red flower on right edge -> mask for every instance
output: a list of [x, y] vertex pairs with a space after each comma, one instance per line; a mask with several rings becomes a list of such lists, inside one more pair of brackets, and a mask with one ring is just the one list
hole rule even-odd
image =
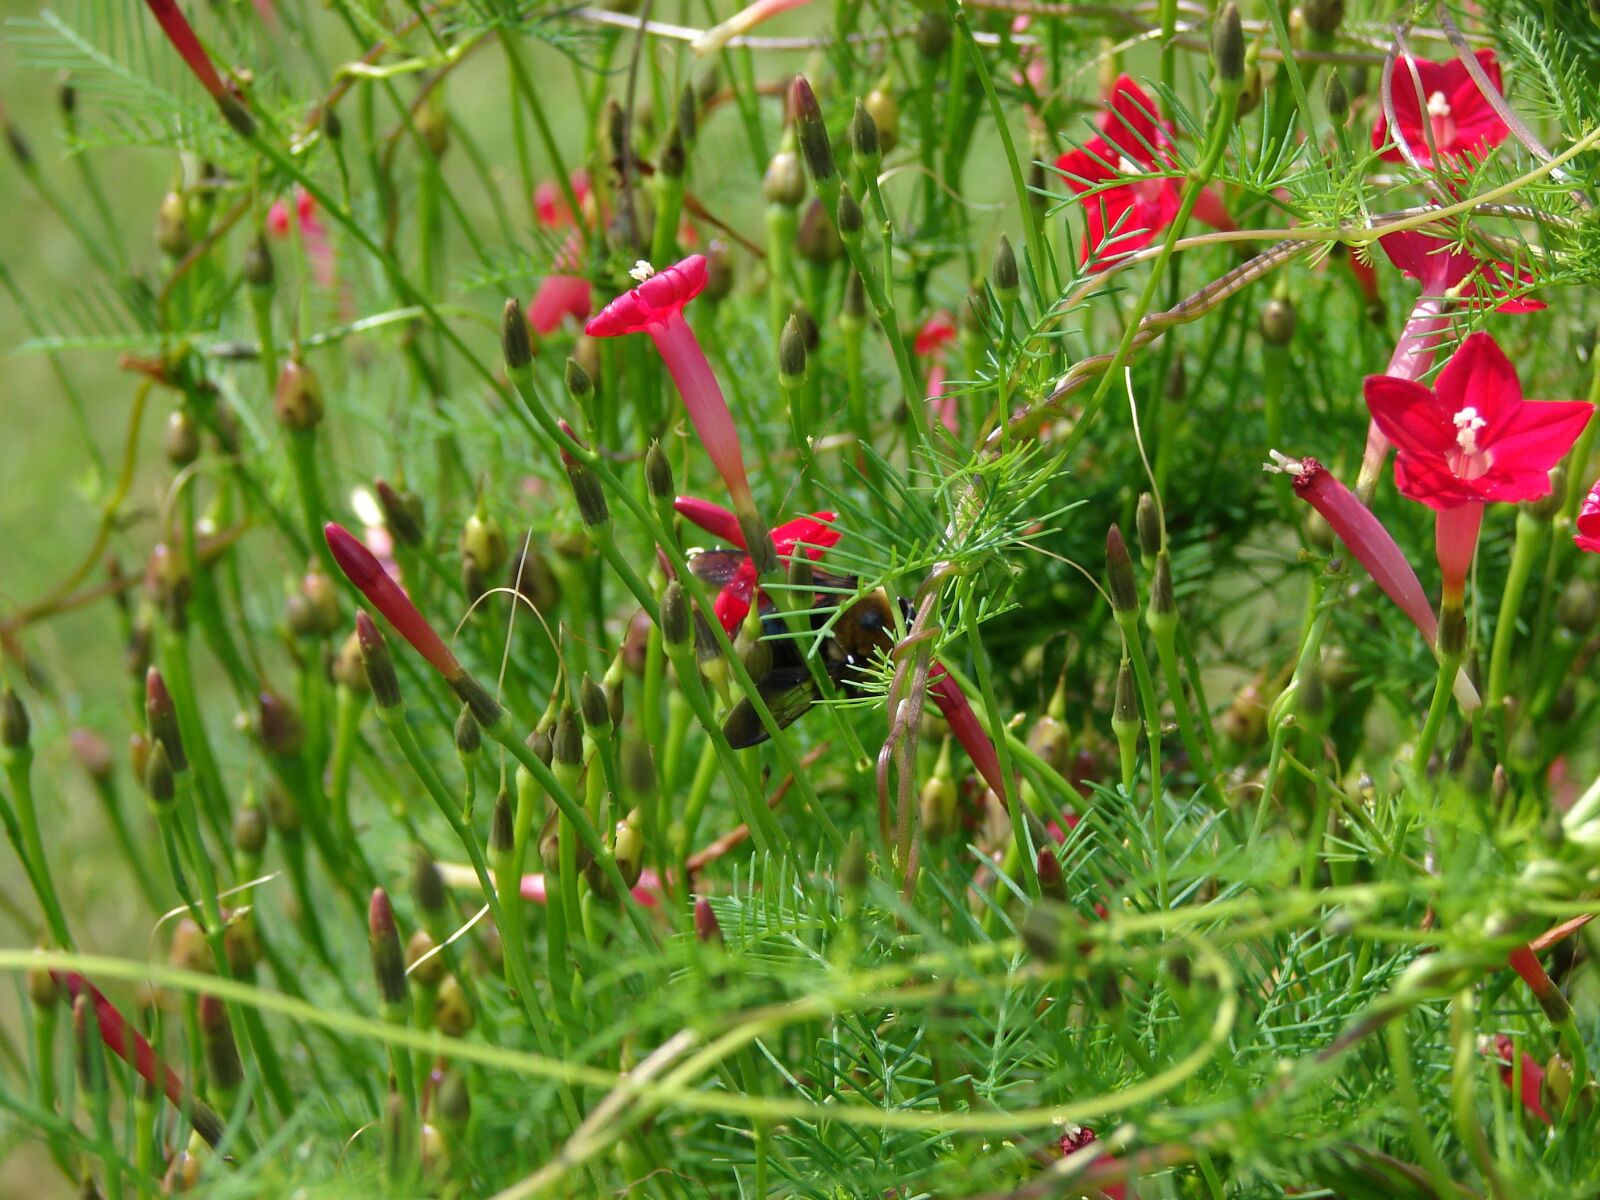
[[1469, 336], [1440, 373], [1433, 388], [1389, 376], [1369, 376], [1365, 383], [1366, 399], [1375, 422], [1396, 448], [1395, 479], [1399, 492], [1442, 513], [1470, 503], [1529, 501], [1550, 494], [1549, 472], [1567, 452], [1592, 415], [1593, 406], [1584, 401], [1525, 401], [1515, 370], [1490, 335], [1481, 332]]
[[1574, 536], [1574, 541], [1579, 549], [1600, 554], [1600, 480], [1597, 480], [1582, 502], [1576, 521], [1577, 532]]
[[[1390, 129], [1385, 115], [1380, 113], [1373, 131], [1373, 147], [1382, 151], [1380, 158], [1396, 162], [1407, 161], [1400, 144], [1405, 146], [1421, 167], [1432, 168], [1436, 157], [1446, 164], [1465, 155], [1481, 158], [1486, 151], [1506, 140], [1510, 130], [1461, 61], [1455, 59], [1444, 63], [1402, 58], [1395, 61], [1390, 82], [1397, 132]], [[1486, 77], [1497, 92], [1501, 90], [1501, 72], [1492, 50], [1482, 49], [1475, 55]]]

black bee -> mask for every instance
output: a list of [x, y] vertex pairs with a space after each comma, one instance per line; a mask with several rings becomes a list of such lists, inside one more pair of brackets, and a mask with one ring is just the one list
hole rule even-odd
[[[844, 695], [860, 695], [856, 672], [891, 650], [895, 641], [895, 618], [889, 595], [882, 587], [855, 599], [839, 612], [840, 600], [856, 593], [857, 577], [838, 575], [813, 566], [812, 578], [817, 590], [809, 615], [813, 631], [829, 630], [819, 649], [823, 670]], [[781, 615], [765, 596], [760, 596], [763, 639], [770, 651], [770, 665], [755, 682], [757, 690], [781, 729], [800, 718], [820, 697], [819, 685], [803, 656], [803, 647]], [[689, 559], [690, 570], [705, 583], [720, 588], [730, 583], [749, 556], [743, 550], [721, 549], [696, 552]], [[748, 697], [740, 700], [724, 720], [723, 731], [733, 748], [743, 748], [760, 744], [770, 736]]]

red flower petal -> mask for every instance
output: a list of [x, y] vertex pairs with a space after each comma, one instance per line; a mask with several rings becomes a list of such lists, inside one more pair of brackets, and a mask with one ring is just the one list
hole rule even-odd
[[1166, 131], [1158, 123], [1158, 110], [1154, 101], [1131, 76], [1125, 73], [1118, 77], [1108, 98], [1108, 110], [1101, 120], [1102, 135], [1123, 155], [1147, 169], [1157, 166], [1159, 152], [1163, 150], [1169, 141]]
[[712, 502], [690, 496], [678, 496], [674, 502], [674, 509], [687, 520], [719, 538], [741, 549], [745, 547], [744, 536], [736, 515], [723, 507]]
[[1384, 375], [1367, 377], [1364, 383], [1364, 394], [1373, 419], [1387, 439], [1403, 452], [1423, 456], [1443, 456], [1455, 447], [1456, 432], [1447, 415], [1440, 412], [1436, 397], [1432, 390], [1411, 380]]
[[1479, 444], [1489, 444], [1497, 439], [1499, 426], [1515, 412], [1522, 402], [1522, 390], [1514, 368], [1491, 336], [1483, 331], [1467, 337], [1438, 375], [1433, 389], [1445, 416], [1449, 419], [1470, 405], [1486, 423], [1478, 433]]
[[704, 256], [692, 255], [652, 275], [637, 287], [614, 300], [587, 323], [586, 334], [595, 337], [609, 337], [644, 331], [651, 325], [661, 323], [677, 313], [705, 287], [707, 280], [707, 265]]
[[1597, 480], [1582, 502], [1576, 521], [1577, 533], [1574, 538], [1575, 543], [1580, 549], [1600, 554], [1600, 480]]
[[558, 328], [568, 315], [581, 320], [588, 316], [592, 307], [592, 289], [588, 280], [579, 276], [559, 274], [544, 277], [526, 309], [526, 317], [531, 329], [542, 335], [549, 334]]
[[914, 353], [921, 358], [927, 356], [955, 341], [958, 335], [956, 323], [948, 312], [941, 310], [932, 314], [919, 328], [914, 341]]

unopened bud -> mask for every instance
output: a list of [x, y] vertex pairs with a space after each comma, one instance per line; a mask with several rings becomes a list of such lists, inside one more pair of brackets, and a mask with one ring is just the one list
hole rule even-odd
[[824, 265], [837, 261], [844, 252], [844, 245], [835, 224], [835, 217], [829, 214], [821, 199], [813, 198], [803, 212], [796, 235], [795, 244], [800, 256], [808, 262]]
[[879, 89], [874, 89], [868, 93], [863, 103], [875, 124], [882, 153], [887, 154], [897, 146], [900, 114], [899, 105], [892, 93]]
[[1213, 59], [1218, 80], [1225, 85], [1242, 85], [1245, 63], [1245, 45], [1241, 20], [1236, 4], [1229, 0], [1214, 21], [1212, 45]]
[[831, 143], [814, 91], [804, 75], [796, 75], [790, 89], [790, 106], [804, 159], [814, 182], [820, 184], [832, 179], [837, 175]]
[[0, 692], [0, 747], [9, 750], [25, 750], [29, 747], [31, 724], [27, 711], [21, 699], [10, 686], [6, 685]]
[[385, 890], [380, 887], [373, 889], [369, 906], [369, 943], [374, 976], [377, 983], [380, 1005], [389, 1011], [390, 1018], [409, 1009], [409, 993], [406, 982], [403, 951], [389, 898]]
[[860, 274], [852, 270], [847, 278], [841, 307], [842, 317], [857, 323], [858, 327], [864, 320], [867, 309], [867, 301], [864, 282]]
[[861, 237], [864, 227], [864, 217], [847, 184], [841, 184], [840, 188], [837, 213], [838, 232], [847, 245]]
[[507, 369], [512, 372], [518, 372], [528, 367], [532, 360], [533, 352], [529, 325], [518, 299], [508, 297], [503, 307], [501, 331], [502, 352]]
[[807, 355], [805, 341], [796, 316], [791, 314], [785, 323], [780, 336], [779, 347], [779, 380], [787, 386], [797, 386], [805, 379], [807, 367]]
[[563, 380], [566, 391], [580, 406], [587, 406], [595, 391], [592, 377], [587, 369], [575, 358], [569, 357], [565, 363]]
[[258, 697], [258, 735], [263, 748], [270, 756], [289, 757], [298, 754], [305, 741], [304, 725], [296, 708], [290, 700], [272, 691], [262, 691]]
[[580, 517], [587, 529], [599, 529], [608, 526], [610, 522], [609, 508], [599, 479], [587, 465], [575, 459], [567, 464], [567, 473]]
[[197, 1006], [198, 1022], [211, 1087], [220, 1095], [231, 1095], [243, 1083], [244, 1071], [225, 1006], [219, 998], [210, 994], [201, 994]]
[[458, 756], [465, 762], [475, 761], [481, 750], [482, 738], [481, 726], [468, 706], [463, 705], [454, 726], [454, 737]]
[[315, 429], [323, 419], [325, 409], [320, 382], [314, 372], [298, 359], [291, 359], [281, 368], [274, 397], [274, 413], [280, 425], [293, 432], [302, 432]]
[[386, 527], [401, 545], [414, 548], [423, 542], [421, 500], [413, 494], [399, 492], [383, 478], [375, 479], [374, 488]]
[[405, 958], [408, 978], [416, 985], [431, 990], [438, 987], [447, 974], [447, 964], [442, 954], [438, 952], [438, 943], [427, 930], [418, 928], [408, 939], [405, 948]]
[[1329, 117], [1335, 125], [1344, 125], [1348, 119], [1350, 110], [1350, 96], [1342, 75], [1337, 69], [1329, 72], [1324, 93], [1325, 109]]
[[362, 661], [375, 705], [381, 709], [389, 709], [401, 704], [402, 698], [393, 659], [386, 642], [376, 625], [364, 610], [358, 610], [356, 620], [356, 628]]
[[1591, 632], [1600, 618], [1600, 591], [1593, 582], [1578, 576], [1571, 576], [1558, 597], [1555, 610], [1558, 622], [1564, 629], [1578, 636], [1585, 636]]
[[564, 705], [557, 722], [552, 744], [553, 762], [558, 765], [570, 769], [582, 768], [583, 762], [582, 727], [577, 712]]
[[697, 939], [703, 943], [713, 943], [721, 945], [724, 940], [722, 929], [714, 910], [706, 897], [701, 896], [696, 898], [694, 906], [694, 927]]
[[876, 176], [882, 155], [877, 125], [863, 100], [857, 99], [850, 128], [852, 150], [855, 158], [865, 173]]
[[[178, 259], [187, 254], [191, 246], [188, 224], [187, 206], [183, 195], [176, 191], [169, 191], [163, 197], [158, 208], [156, 224], [156, 241], [162, 252], [171, 258]], [[7, 130], [12, 143], [13, 152], [25, 166], [32, 156], [17, 150], [19, 135], [8, 123]]]
[[239, 808], [234, 817], [232, 828], [232, 839], [234, 847], [241, 854], [255, 859], [264, 852], [269, 832], [269, 824], [265, 814], [259, 805], [253, 803]]
[[1112, 722], [1112, 726], [1119, 739], [1135, 735], [1139, 725], [1139, 717], [1134, 676], [1130, 661], [1126, 657], [1120, 663], [1115, 689]]
[[919, 56], [930, 63], [946, 57], [953, 40], [953, 31], [949, 17], [941, 10], [931, 8], [925, 11], [914, 32], [914, 41]]
[[1301, 8], [1306, 27], [1313, 33], [1325, 37], [1334, 34], [1342, 25], [1345, 13], [1345, 0], [1305, 0]]
[[670, 502], [675, 498], [675, 484], [671, 467], [666, 454], [658, 441], [652, 441], [647, 451], [645, 462], [645, 474], [648, 490], [654, 500]]
[[732, 291], [735, 281], [735, 265], [732, 249], [728, 243], [720, 239], [711, 241], [705, 256], [707, 260], [707, 281], [701, 295], [705, 301], [714, 305], [726, 298]]
[[144, 773], [145, 787], [152, 805], [159, 811], [167, 809], [176, 800], [176, 781], [166, 749], [160, 741], [152, 741]]
[[768, 203], [790, 208], [798, 207], [805, 197], [805, 176], [799, 157], [794, 151], [785, 149], [778, 152], [769, 163], [763, 179], [763, 194]]
[[275, 280], [275, 267], [269, 246], [264, 237], [258, 234], [248, 245], [243, 258], [242, 271], [246, 283], [253, 288], [262, 290], [271, 289]]
[[1131, 558], [1119, 528], [1114, 523], [1108, 530], [1106, 541], [1106, 554], [1108, 587], [1112, 608], [1117, 613], [1135, 612], [1138, 607], [1138, 598]]
[[668, 648], [684, 648], [690, 643], [691, 625], [688, 601], [681, 584], [675, 579], [666, 585], [660, 605], [661, 626], [663, 641]]
[[1036, 870], [1039, 881], [1041, 894], [1045, 899], [1060, 903], [1066, 903], [1066, 886], [1059, 857], [1050, 846], [1040, 846], [1037, 853]]
[[1005, 234], [1001, 234], [992, 259], [990, 277], [991, 285], [996, 296], [1002, 303], [1007, 303], [1015, 299], [1019, 290], [1019, 272], [1015, 253], [1009, 239]]
[[185, 408], [173, 410], [169, 416], [162, 438], [163, 452], [168, 462], [173, 466], [180, 469], [194, 462], [198, 456], [201, 448], [200, 435], [193, 418]]
[[1292, 301], [1285, 297], [1274, 296], [1268, 302], [1261, 314], [1259, 324], [1263, 339], [1270, 345], [1279, 347], [1286, 346], [1292, 341], [1296, 324], [1296, 312]]
[[1148, 560], [1160, 553], [1164, 543], [1161, 512], [1152, 494], [1144, 491], [1139, 497], [1136, 510], [1136, 528], [1141, 551], [1141, 557]]
[[610, 714], [610, 703], [605, 687], [585, 674], [580, 683], [580, 708], [584, 726], [589, 730], [602, 731], [608, 729], [611, 723]]
[[434, 1001], [433, 1016], [435, 1027], [447, 1036], [460, 1038], [470, 1032], [475, 1023], [474, 1011], [458, 980], [453, 976], [447, 976], [439, 985]]
[[1151, 588], [1150, 615], [1153, 624], [1157, 618], [1170, 617], [1175, 611], [1175, 604], [1169, 555], [1161, 552], [1157, 557]]

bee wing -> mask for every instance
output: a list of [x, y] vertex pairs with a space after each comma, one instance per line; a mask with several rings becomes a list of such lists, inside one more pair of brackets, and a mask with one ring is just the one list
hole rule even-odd
[[[817, 687], [809, 671], [804, 666], [794, 667], [778, 667], [765, 673], [757, 682], [757, 691], [775, 718], [779, 728], [786, 728], [807, 711], [817, 698]], [[757, 745], [768, 739], [769, 733], [747, 696], [735, 706], [724, 721], [723, 730], [731, 746], [736, 749]]]
[[720, 588], [731, 582], [748, 555], [745, 551], [736, 549], [712, 549], [692, 552], [688, 559], [689, 568], [696, 577], [709, 585]]

